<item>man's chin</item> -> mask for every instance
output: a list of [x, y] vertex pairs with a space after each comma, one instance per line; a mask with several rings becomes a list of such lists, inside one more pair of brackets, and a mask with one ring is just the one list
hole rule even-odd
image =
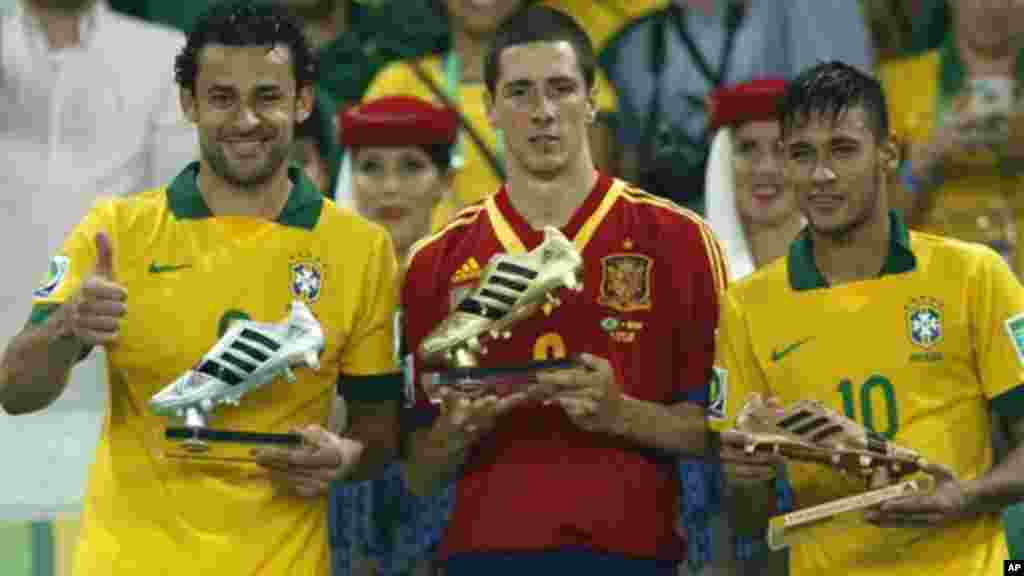
[[564, 172], [567, 164], [559, 159], [553, 159], [545, 158], [530, 162], [527, 166], [531, 175], [538, 179], [547, 180], [553, 180]]

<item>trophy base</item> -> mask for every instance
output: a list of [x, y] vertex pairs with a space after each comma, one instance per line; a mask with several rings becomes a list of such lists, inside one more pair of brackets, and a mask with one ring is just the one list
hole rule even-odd
[[537, 383], [536, 375], [540, 372], [575, 368], [582, 365], [578, 359], [567, 358], [554, 360], [535, 361], [523, 365], [494, 367], [461, 367], [437, 372], [436, 387], [442, 389], [446, 388], [469, 397], [477, 397], [489, 395], [500, 397], [523, 391], [530, 386]]
[[271, 433], [218, 429], [190, 426], [168, 427], [165, 431], [165, 439], [174, 445], [164, 451], [164, 457], [175, 459], [232, 462], [256, 462], [250, 453], [253, 446], [299, 447], [303, 444], [302, 435], [295, 433]]
[[900, 498], [931, 490], [934, 486], [934, 479], [929, 476], [923, 476], [919, 478], [899, 482], [892, 485], [785, 514], [772, 517], [769, 522], [767, 537], [767, 543], [772, 552], [787, 548], [799, 540], [802, 535], [806, 533], [806, 529], [837, 517], [878, 505], [889, 500]]

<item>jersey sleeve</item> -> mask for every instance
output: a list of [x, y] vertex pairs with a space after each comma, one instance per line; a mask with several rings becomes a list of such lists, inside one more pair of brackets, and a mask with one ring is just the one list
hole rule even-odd
[[360, 309], [350, 337], [350, 344], [346, 346], [341, 359], [341, 372], [345, 377], [393, 374], [397, 371], [394, 350], [394, 316], [396, 305], [397, 263], [389, 236], [382, 228], [375, 237], [364, 275], [364, 302], [350, 304]]
[[983, 247], [970, 295], [971, 317], [979, 374], [985, 396], [991, 400], [993, 408], [1005, 416], [1024, 416], [1024, 328], [1024, 289], [1004, 260], [992, 250]]
[[402, 285], [400, 298], [402, 309], [402, 335], [407, 396], [406, 403], [410, 408], [417, 426], [431, 422], [436, 411], [425, 391], [424, 379], [430, 376], [424, 369], [416, 350], [434, 327], [440, 324], [448, 314], [450, 307], [444, 284], [437, 281], [440, 264], [436, 251], [429, 248], [416, 253], [410, 258]]
[[112, 246], [116, 278], [118, 250], [117, 245], [117, 233], [114, 229], [113, 200], [103, 199], [96, 202], [93, 207], [66, 238], [60, 250], [52, 256], [44, 279], [33, 292], [33, 304], [30, 320], [31, 324], [41, 324], [59, 306], [76, 293], [84, 280], [90, 276], [95, 268], [97, 251], [95, 245], [97, 233], [103, 232], [107, 233]]
[[[688, 238], [689, 243], [697, 246], [690, 266], [678, 265], [673, 266], [675, 289], [686, 309], [683, 315], [687, 320], [678, 322], [676, 333], [677, 349], [683, 351], [678, 366], [673, 392], [674, 400], [706, 405], [708, 398], [708, 383], [715, 355], [715, 333], [719, 320], [720, 299], [725, 289], [727, 281], [727, 271], [720, 247], [711, 230], [704, 222], [694, 217], [692, 229], [696, 238]], [[666, 245], [676, 250], [680, 243], [666, 241]]]
[[740, 304], [737, 300], [734, 291], [730, 289], [722, 298], [721, 317], [716, 337], [716, 359], [709, 382], [709, 397], [707, 411], [709, 426], [712, 430], [722, 431], [734, 426], [736, 418], [751, 393], [769, 394], [769, 388], [763, 373], [758, 366], [752, 345], [747, 324]]

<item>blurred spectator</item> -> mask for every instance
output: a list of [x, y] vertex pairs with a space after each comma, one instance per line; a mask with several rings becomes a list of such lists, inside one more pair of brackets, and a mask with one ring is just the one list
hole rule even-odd
[[950, 27], [951, 20], [949, 4], [949, 0], [913, 0], [914, 7], [911, 43], [907, 55], [916, 55], [940, 47], [944, 41]]
[[64, 232], [77, 223], [98, 196], [133, 193], [165, 183], [197, 155], [194, 128], [186, 122], [180, 108], [171, 62], [184, 41], [182, 34], [112, 12], [104, 0], [18, 0], [12, 10], [0, 18], [0, 187], [4, 192], [0, 226], [10, 238], [0, 256], [7, 267], [5, 289], [0, 296], [0, 341], [5, 341], [21, 328], [29, 311], [34, 279], [43, 277], [50, 255], [60, 249]]
[[[718, 239], [726, 258], [731, 281], [739, 280], [785, 255], [804, 223], [792, 190], [783, 185], [778, 106], [785, 92], [785, 81], [780, 78], [766, 78], [717, 89], [710, 95], [710, 127], [714, 132], [709, 159], [706, 184], [707, 220]], [[691, 516], [698, 516], [696, 509], [708, 508], [707, 523], [715, 527], [711, 547], [715, 553], [712, 574], [783, 575], [787, 573], [786, 552], [769, 552], [763, 539], [753, 540], [734, 536], [728, 524], [728, 514], [721, 514], [710, 500], [714, 493], [709, 491], [704, 502], [688, 502]], [[792, 506], [791, 488], [781, 473], [776, 481], [777, 510], [788, 511]], [[697, 532], [701, 527], [698, 522], [687, 525], [689, 533]], [[720, 498], [723, 504], [731, 502], [727, 493]], [[715, 471], [707, 470], [706, 477], [715, 479]]]
[[544, 4], [563, 11], [574, 17], [588, 33], [596, 50], [599, 51], [630, 22], [664, 6], [668, 0], [592, 0], [588, 1], [572, 0], [542, 0]]
[[336, 5], [335, 22], [344, 22], [343, 31], [320, 49], [321, 69], [320, 87], [342, 108], [359, 101], [376, 74], [390, 62], [421, 57], [429, 53], [443, 51], [448, 42], [447, 22], [441, 13], [434, 9], [431, 0], [379, 0], [375, 2], [356, 2], [352, 0], [332, 0]]
[[[452, 194], [443, 200], [434, 214], [434, 227], [439, 227], [460, 207], [476, 201], [496, 190], [503, 177], [501, 141], [489, 123], [485, 106], [486, 90], [483, 80], [486, 49], [498, 26], [507, 18], [529, 2], [525, 0], [492, 0], [485, 2], [470, 0], [435, 0], [440, 10], [442, 1], [448, 14], [452, 49], [442, 55], [400, 62], [388, 66], [375, 78], [365, 97], [371, 99], [387, 95], [401, 94], [412, 95], [436, 102], [445, 101], [460, 112], [465, 121], [459, 136], [453, 160], [455, 174]], [[611, 165], [611, 136], [603, 115], [591, 131], [590, 138], [595, 161], [603, 170]], [[614, 93], [603, 76], [598, 76], [598, 107], [605, 114], [614, 111], [616, 104]], [[350, 194], [339, 189], [339, 201]]]
[[916, 0], [860, 0], [875, 50], [875, 60], [880, 63], [910, 54], [913, 46], [915, 24], [913, 20], [915, 8], [920, 3]]
[[1024, 205], [1019, 196], [1024, 151], [1018, 143], [1024, 136], [1014, 129], [1013, 113], [1024, 76], [1024, 63], [1013, 41], [1014, 28], [1024, 19], [1024, 4], [1007, 0], [961, 0], [951, 3], [953, 29], [941, 46], [922, 55], [888, 63], [881, 68], [881, 77], [888, 97], [891, 125], [897, 139], [906, 144], [899, 178], [906, 194], [902, 202], [908, 221], [926, 231], [985, 243], [1002, 253], [1019, 274], [1021, 269], [1018, 220]]
[[776, 119], [778, 102], [784, 94], [785, 80], [778, 78], [765, 78], [717, 89], [710, 94], [711, 110], [710, 128], [714, 131], [707, 176], [707, 219], [723, 248], [729, 268], [730, 280], [737, 280], [785, 255], [790, 244], [804, 224], [792, 191], [783, 186], [781, 167], [780, 128]]
[[[450, 163], [457, 132], [458, 116], [452, 111], [441, 108], [421, 99], [404, 96], [391, 96], [368, 101], [343, 113], [341, 121], [341, 141], [353, 158], [352, 187], [355, 205], [359, 213], [388, 228], [401, 263], [413, 244], [430, 233], [432, 212], [451, 184]], [[428, 497], [415, 497], [405, 488], [399, 463], [395, 463], [379, 478], [368, 482], [341, 484], [333, 487], [331, 508], [334, 542], [335, 576], [354, 574], [375, 574], [379, 576], [430, 572], [431, 559], [449, 518], [454, 493], [450, 488]], [[369, 559], [368, 567], [360, 559]]]
[[842, 0], [760, 0], [747, 2], [738, 0], [674, 0], [665, 7], [633, 22], [605, 47], [600, 60], [619, 96], [619, 140], [626, 148], [628, 161], [624, 172], [646, 190], [700, 210], [709, 140], [705, 96], [715, 87], [760, 76], [790, 76], [820, 60], [838, 59], [866, 70], [872, 69], [872, 51], [859, 3]]

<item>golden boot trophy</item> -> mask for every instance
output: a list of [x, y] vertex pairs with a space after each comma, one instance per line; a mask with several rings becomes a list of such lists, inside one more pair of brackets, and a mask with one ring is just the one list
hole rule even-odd
[[435, 390], [448, 388], [469, 396], [489, 394], [504, 395], [534, 381], [532, 375], [539, 371], [567, 367], [574, 364], [574, 360], [561, 360], [533, 362], [522, 366], [480, 368], [480, 359], [486, 354], [489, 343], [510, 337], [509, 329], [516, 323], [531, 316], [545, 305], [560, 306], [556, 293], [563, 289], [579, 292], [583, 289], [583, 260], [574, 244], [555, 228], [545, 227], [544, 241], [532, 251], [519, 254], [498, 254], [491, 259], [483, 271], [479, 284], [463, 298], [452, 312], [421, 343], [417, 354], [425, 364], [443, 366], [448, 369], [438, 373]]
[[789, 460], [823, 465], [864, 479], [866, 492], [774, 517], [769, 521], [767, 544], [773, 550], [785, 549], [799, 537], [800, 529], [826, 521], [840, 515], [862, 510], [889, 500], [933, 489], [934, 478], [924, 475], [906, 478], [924, 470], [928, 463], [915, 451], [892, 443], [821, 403], [813, 401], [800, 401], [783, 408], [765, 403], [759, 394], [752, 394], [737, 419], [735, 427], [721, 433], [721, 443], [743, 449], [747, 454], [772, 453]]

